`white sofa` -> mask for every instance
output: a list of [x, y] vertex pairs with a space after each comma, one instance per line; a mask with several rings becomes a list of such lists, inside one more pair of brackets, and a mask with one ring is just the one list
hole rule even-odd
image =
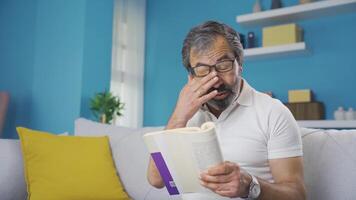
[[[356, 199], [356, 156], [356, 130], [322, 130], [301, 128], [303, 140], [305, 181], [307, 189], [307, 195], [309, 200], [349, 200]], [[179, 196], [169, 196], [165, 189], [156, 189], [150, 186], [146, 179], [146, 172], [149, 155], [143, 142], [141, 136], [147, 132], [162, 129], [162, 127], [148, 127], [139, 129], [135, 129], [105, 125], [83, 119], [78, 119], [75, 123], [75, 135], [109, 135], [113, 155], [119, 175], [128, 193], [133, 199], [142, 200], [180, 199]], [[12, 140], [0, 139], [0, 200], [21, 200], [26, 198], [26, 186], [24, 181], [21, 152], [18, 140]]]

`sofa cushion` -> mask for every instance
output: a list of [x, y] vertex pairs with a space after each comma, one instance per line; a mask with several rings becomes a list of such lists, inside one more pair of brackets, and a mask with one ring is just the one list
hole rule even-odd
[[91, 199], [129, 199], [127, 195], [124, 191], [118, 178], [110, 150], [109, 140], [107, 136], [103, 137], [86, 137], [58, 136], [49, 133], [22, 128], [17, 128], [18, 133], [20, 138], [23, 155], [25, 172], [25, 177], [29, 199]]
[[75, 123], [75, 135], [79, 135], [83, 136], [88, 135], [108, 135], [109, 137], [113, 155], [117, 170], [127, 192], [134, 199], [150, 199], [154, 200], [167, 199], [179, 199], [179, 196], [169, 196], [169, 195], [166, 189], [156, 189], [149, 184], [147, 180], [147, 169], [149, 158], [149, 154], [143, 141], [142, 135], [148, 132], [162, 130], [164, 127], [148, 127], [136, 129], [103, 124], [84, 119], [77, 119]]
[[26, 186], [24, 178], [23, 163], [20, 144], [19, 145], [19, 140], [9, 139], [0, 139], [0, 199], [5, 200], [17, 200], [26, 199], [27, 194], [26, 190]]
[[303, 140], [304, 162], [304, 170], [305, 182], [307, 190], [307, 199], [320, 199], [324, 200], [347, 199], [354, 199], [356, 196], [356, 180], [355, 182], [356, 174], [356, 149], [356, 130], [340, 130], [304, 129], [304, 133]]

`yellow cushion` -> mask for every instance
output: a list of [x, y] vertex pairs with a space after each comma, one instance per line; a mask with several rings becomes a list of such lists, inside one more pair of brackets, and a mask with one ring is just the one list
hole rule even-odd
[[104, 200], [129, 199], [122, 186], [116, 172], [112, 158], [108, 138], [106, 137], [89, 137], [67, 136], [59, 136], [44, 132], [36, 131], [20, 127], [16, 129], [20, 138], [24, 161], [25, 177], [27, 185], [28, 196], [28, 200]]

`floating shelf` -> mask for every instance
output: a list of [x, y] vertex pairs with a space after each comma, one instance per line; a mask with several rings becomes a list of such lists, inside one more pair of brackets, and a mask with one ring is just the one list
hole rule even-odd
[[284, 56], [290, 55], [305, 54], [308, 52], [306, 45], [303, 41], [298, 43], [282, 45], [267, 47], [263, 47], [247, 49], [244, 49], [244, 59], [246, 60], [250, 60], [268, 58]]
[[254, 13], [242, 15], [236, 17], [236, 21], [243, 26], [267, 26], [272, 25], [293, 22], [308, 19], [334, 15], [345, 13], [354, 12], [356, 11], [356, 0], [325, 0], [321, 1], [299, 5], [276, 9]]
[[356, 128], [356, 120], [300, 120], [296, 122], [298, 122], [299, 126], [309, 128]]

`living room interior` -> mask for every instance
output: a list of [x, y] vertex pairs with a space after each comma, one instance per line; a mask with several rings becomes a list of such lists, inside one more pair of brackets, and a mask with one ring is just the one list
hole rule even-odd
[[[116, 170], [124, 197], [134, 199], [180, 199], [176, 196], [170, 196], [165, 189], [158, 190], [150, 186], [146, 179], [146, 171], [149, 155], [142, 138], [145, 133], [162, 130], [167, 123], [175, 107], [181, 88], [186, 84], [188, 73], [182, 63], [181, 51], [184, 39], [191, 28], [208, 20], [214, 20], [227, 24], [239, 32], [244, 49], [243, 78], [256, 89], [278, 99], [289, 108], [301, 129], [303, 144], [307, 199], [356, 199], [356, 192], [350, 190], [356, 186], [353, 180], [356, 176], [356, 161], [353, 156], [356, 152], [356, 67], [354, 59], [356, 55], [356, 0], [220, 0], [175, 1], [153, 0], [51, 0], [0, 0], [0, 194], [5, 200], [25, 198], [36, 185], [29, 187], [28, 168], [31, 163], [23, 160], [24, 151], [20, 141], [26, 138], [20, 131], [28, 133], [30, 129], [67, 137], [108, 136], [114, 165], [110, 170]], [[119, 102], [110, 116], [94, 108], [95, 99], [101, 95], [108, 95]], [[35, 190], [31, 191], [33, 200], [48, 195]], [[65, 144], [64, 148], [75, 150], [80, 147]], [[114, 190], [106, 184], [104, 188], [110, 193]], [[332, 187], [327, 182], [336, 182]], [[28, 129], [15, 129], [22, 126]], [[103, 145], [99, 142], [94, 145]]]

